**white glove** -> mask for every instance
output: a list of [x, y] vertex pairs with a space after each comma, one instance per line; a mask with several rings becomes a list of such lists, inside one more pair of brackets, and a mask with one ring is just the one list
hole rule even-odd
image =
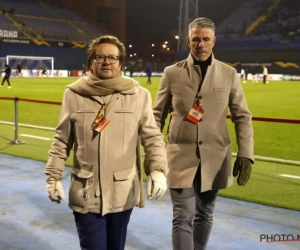
[[161, 198], [165, 193], [167, 189], [166, 177], [165, 176], [162, 172], [157, 171], [153, 171], [148, 175], [147, 184], [147, 194], [149, 199], [155, 199], [157, 200]]
[[61, 182], [59, 181], [54, 180], [54, 178], [49, 178], [47, 181], [47, 186], [46, 186], [49, 197], [51, 201], [55, 202], [60, 203], [61, 200], [64, 200], [65, 196], [63, 188]]

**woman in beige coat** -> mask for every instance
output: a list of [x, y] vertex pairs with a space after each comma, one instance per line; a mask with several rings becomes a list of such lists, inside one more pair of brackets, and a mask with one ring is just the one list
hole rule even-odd
[[60, 119], [51, 148], [46, 168], [47, 191], [51, 200], [59, 203], [64, 197], [63, 189], [61, 185], [62, 174], [65, 161], [68, 157], [72, 148], [74, 149], [73, 167], [69, 192], [69, 206], [73, 211], [80, 242], [81, 249], [124, 249], [126, 238], [127, 227], [133, 207], [138, 206], [143, 207], [142, 174], [139, 151], [140, 139], [150, 163], [145, 171], [148, 176], [147, 190], [149, 199], [158, 199], [167, 191], [166, 183], [167, 165], [163, 137], [154, 119], [150, 93], [131, 78], [122, 76], [122, 68], [125, 55], [125, 47], [117, 38], [110, 36], [103, 36], [92, 41], [88, 50], [88, 62], [89, 72], [83, 77], [67, 87], [64, 94]]

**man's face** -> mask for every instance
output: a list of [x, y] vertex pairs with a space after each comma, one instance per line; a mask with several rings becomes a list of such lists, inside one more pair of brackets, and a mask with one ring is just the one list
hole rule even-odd
[[216, 39], [211, 29], [206, 27], [198, 27], [196, 28], [192, 28], [190, 35], [189, 33], [188, 41], [188, 45], [192, 54], [197, 61], [205, 61], [211, 55]]
[[100, 44], [96, 47], [95, 54], [95, 58], [92, 60], [91, 69], [95, 76], [96, 76], [101, 79], [107, 79], [114, 78], [120, 76], [121, 72], [121, 66], [119, 60], [119, 52], [118, 47], [112, 44], [106, 43], [102, 44]]

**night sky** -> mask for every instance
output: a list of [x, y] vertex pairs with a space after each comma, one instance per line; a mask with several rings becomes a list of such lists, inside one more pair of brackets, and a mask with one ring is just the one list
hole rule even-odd
[[[178, 35], [179, 19], [179, 14], [180, 0], [127, 0], [126, 21], [126, 37], [127, 53], [138, 53], [143, 58], [149, 58], [153, 52], [157, 54], [161, 49], [163, 43], [167, 40], [171, 51], [176, 51], [177, 47], [177, 41], [174, 36]], [[198, 9], [199, 16], [204, 16], [212, 19], [216, 25], [226, 18], [227, 15], [234, 10], [233, 7], [237, 8], [245, 0], [228, 0], [224, 1], [220, 0], [198, 0], [199, 10]], [[128, 48], [128, 44], [132, 44], [132, 48]], [[153, 42], [156, 47], [150, 47]]]
[[[178, 28], [179, 6], [180, 0], [127, 0], [127, 12], [126, 35], [126, 45], [132, 44], [132, 49], [127, 48], [128, 52], [139, 53], [140, 57], [149, 57], [150, 54], [155, 53], [160, 49], [162, 44], [166, 41], [168, 41], [171, 50], [175, 50], [177, 45], [177, 41], [175, 37], [178, 33]], [[152, 48], [152, 43], [156, 45]]]

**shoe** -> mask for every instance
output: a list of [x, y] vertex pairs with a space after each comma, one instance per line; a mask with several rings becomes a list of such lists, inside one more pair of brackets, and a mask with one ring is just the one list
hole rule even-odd
[[11, 87], [12, 86], [8, 86], [9, 90]]

